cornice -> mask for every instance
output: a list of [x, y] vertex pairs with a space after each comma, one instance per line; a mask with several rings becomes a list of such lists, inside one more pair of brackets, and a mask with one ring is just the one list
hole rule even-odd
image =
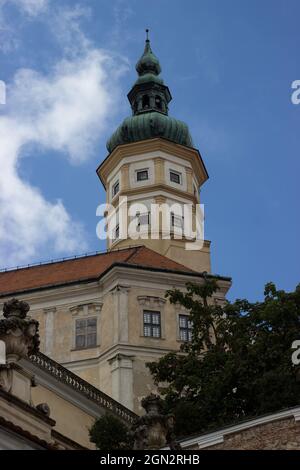
[[184, 146], [162, 138], [155, 138], [117, 146], [105, 159], [99, 166], [96, 171], [99, 178], [105, 188], [106, 188], [106, 180], [108, 175], [113, 168], [119, 164], [121, 160], [125, 157], [149, 153], [155, 151], [161, 151], [184, 159], [190, 162], [196, 174], [202, 175], [200, 184], [203, 184], [209, 177], [200, 153], [197, 149]]
[[111, 360], [116, 354], [123, 354], [130, 357], [137, 356], [147, 356], [151, 357], [156, 354], [159, 357], [170, 352], [178, 352], [178, 350], [169, 348], [137, 345], [119, 342], [119, 343], [109, 347], [96, 357], [89, 359], [82, 359], [71, 361], [67, 361], [63, 363], [64, 367], [69, 368], [67, 369], [76, 371], [82, 368], [92, 367], [99, 364], [100, 362], [107, 361]]
[[[105, 284], [112, 282], [117, 279], [117, 276], [124, 277], [126, 274], [127, 283], [129, 279], [135, 279], [140, 282], [142, 280], [154, 284], [157, 277], [153, 275], [158, 272], [160, 277], [159, 282], [160, 286], [164, 280], [169, 285], [175, 283], [185, 285], [188, 280], [195, 279], [195, 281], [204, 279], [202, 273], [190, 271], [184, 271], [161, 268], [155, 268], [146, 266], [116, 262], [111, 265], [97, 278], [84, 279], [70, 282], [62, 285], [55, 285], [39, 287], [29, 290], [21, 292], [11, 292], [0, 296], [2, 302], [13, 296], [18, 298], [22, 295], [22, 299], [32, 303], [32, 311], [33, 313], [35, 304], [40, 303], [45, 304], [49, 301], [53, 302], [53, 297], [56, 300], [62, 300], [66, 303], [70, 303], [70, 298], [75, 306], [74, 296], [89, 295], [93, 292], [99, 297], [105, 295]], [[231, 284], [231, 278], [210, 274], [208, 274], [208, 277], [216, 279], [221, 287], [227, 292]], [[82, 301], [79, 303], [86, 303]]]
[[119, 203], [119, 198], [123, 196], [132, 196], [141, 195], [145, 194], [159, 191], [160, 193], [163, 192], [170, 198], [170, 193], [175, 195], [180, 198], [184, 198], [184, 199], [189, 200], [194, 204], [199, 203], [198, 199], [191, 193], [184, 190], [178, 189], [168, 185], [164, 183], [154, 183], [154, 184], [138, 187], [132, 188], [128, 188], [121, 190], [115, 198], [110, 203], [115, 207], [117, 207]]

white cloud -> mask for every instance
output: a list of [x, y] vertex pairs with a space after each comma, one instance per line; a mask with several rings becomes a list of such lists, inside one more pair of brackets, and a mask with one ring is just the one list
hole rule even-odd
[[[29, 140], [32, 129], [24, 127], [10, 119], [2, 118], [0, 124], [0, 138], [1, 142], [0, 163], [2, 170], [0, 174], [0, 261], [2, 266], [9, 266], [26, 262], [44, 251], [47, 246], [51, 253], [69, 252], [85, 249], [84, 233], [80, 224], [73, 221], [61, 202], [51, 203], [46, 200], [38, 189], [32, 187], [20, 179], [17, 169], [20, 147]], [[16, 123], [16, 128], [11, 127]]]
[[[116, 111], [118, 98], [118, 80], [125, 67], [116, 62], [109, 52], [94, 48], [79, 28], [78, 15], [68, 16], [67, 26], [73, 23], [72, 36], [73, 40], [77, 36], [77, 48], [73, 47], [72, 54], [66, 54], [46, 75], [32, 69], [21, 69], [17, 71], [12, 82], [8, 83], [7, 104], [3, 109], [5, 113], [0, 116], [0, 265], [7, 266], [23, 263], [38, 259], [46, 254], [50, 256], [75, 252], [81, 252], [86, 249], [85, 234], [81, 224], [73, 220], [61, 201], [48, 201], [43, 195], [40, 189], [32, 186], [21, 178], [19, 169], [24, 150], [32, 143], [35, 147], [59, 152], [73, 163], [79, 164], [93, 155], [96, 143], [107, 127], [107, 122], [113, 111]], [[70, 36], [66, 37], [61, 35], [62, 48], [69, 45]], [[21, 1], [29, 7], [38, 2]], [[45, 152], [40, 152], [43, 159]]]
[[30, 130], [28, 134], [28, 141], [32, 141], [48, 148], [63, 152], [74, 163], [79, 163], [91, 157], [96, 143], [106, 127], [108, 118], [115, 105], [115, 99], [117, 94], [116, 83], [119, 72], [116, 68], [113, 59], [106, 53], [99, 50], [91, 50], [83, 56], [72, 60], [61, 60], [54, 68], [50, 74], [45, 76], [31, 69], [22, 69], [17, 72], [13, 83], [8, 89], [8, 112], [12, 117], [14, 121]]

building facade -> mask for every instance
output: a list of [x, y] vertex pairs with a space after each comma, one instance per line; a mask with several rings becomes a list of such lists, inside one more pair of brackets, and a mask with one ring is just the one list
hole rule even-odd
[[26, 302], [12, 299], [4, 304], [3, 315], [0, 321], [0, 344], [1, 348], [0, 379], [0, 450], [25, 450], [36, 449], [59, 450], [95, 449], [94, 445], [90, 441], [89, 431], [97, 418], [107, 413], [115, 416], [122, 420], [124, 424], [130, 426], [136, 420], [136, 415], [93, 386], [51, 359], [39, 351], [39, 323], [28, 314], [30, 307]]
[[[174, 288], [184, 289], [187, 282], [202, 283], [205, 276], [211, 276], [217, 280], [219, 288], [212, 301], [223, 302], [231, 284], [230, 278], [211, 274], [210, 242], [205, 240], [201, 249], [187, 251], [186, 244], [195, 242], [193, 235], [176, 236], [183, 230], [185, 212], [179, 210], [188, 203], [194, 215], [200, 202], [199, 192], [208, 175], [199, 152], [194, 148], [187, 125], [167, 114], [172, 95], [160, 76], [161, 66], [153, 53], [147, 38], [144, 53], [136, 66], [138, 78], [128, 95], [133, 115], [126, 118], [109, 140], [107, 146], [109, 154], [97, 169], [97, 173], [106, 190], [107, 202], [117, 209], [112, 239], [108, 241], [108, 252], [0, 272], [0, 302], [3, 303], [14, 296], [30, 303], [32, 316], [39, 321], [42, 341], [41, 351], [134, 412], [141, 413], [140, 400], [155, 389], [146, 363], [156, 360], [169, 351], [176, 351], [183, 342], [189, 339], [191, 328], [187, 313], [178, 305], [172, 305], [165, 297], [166, 290]], [[136, 213], [140, 234], [146, 235], [139, 240], [120, 236], [119, 204], [121, 197], [126, 197], [129, 205], [143, 203], [143, 212]], [[155, 239], [145, 236], [149, 233], [151, 204], [172, 206], [168, 219], [171, 236], [166, 238], [161, 214]], [[111, 220], [108, 213], [108, 227]]]

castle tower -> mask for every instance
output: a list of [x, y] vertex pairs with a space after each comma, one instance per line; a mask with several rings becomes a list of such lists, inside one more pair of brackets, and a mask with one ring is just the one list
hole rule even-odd
[[[184, 229], [185, 206], [189, 205], [193, 220], [191, 229], [195, 230], [195, 221], [196, 205], [200, 203], [200, 188], [209, 177], [199, 151], [194, 148], [188, 127], [184, 122], [169, 116], [169, 104], [172, 98], [169, 89], [160, 76], [161, 68], [159, 61], [152, 51], [147, 30], [147, 37], [144, 52], [136, 65], [138, 77], [128, 95], [133, 115], [126, 118], [107, 142], [108, 156], [98, 168], [97, 173], [106, 190], [108, 203], [117, 208], [114, 219], [108, 216], [108, 226], [111, 230], [112, 236], [107, 242], [109, 251], [142, 243], [153, 250], [194, 270], [210, 272], [210, 242], [205, 240], [201, 249], [186, 250], [186, 243], [195, 240], [194, 234], [188, 235]], [[120, 201], [126, 196], [129, 208], [135, 204], [136, 209], [125, 216], [127, 225], [134, 219], [133, 226], [137, 228], [139, 235], [133, 239], [121, 233]], [[160, 214], [151, 214], [152, 204], [158, 205]], [[163, 205], [169, 207], [169, 215], [160, 211]], [[153, 230], [153, 221], [159, 222], [159, 226]], [[139, 211], [139, 204], [144, 204]]]
[[[202, 284], [207, 276], [216, 280], [219, 290], [214, 294], [213, 303], [223, 303], [231, 283], [230, 278], [210, 273], [209, 242], [205, 242], [202, 249], [188, 251], [186, 243], [193, 243], [193, 235], [184, 231], [184, 237], [179, 236], [187, 220], [184, 212], [177, 213], [175, 207], [191, 207], [194, 214], [200, 201], [199, 190], [208, 177], [204, 164], [198, 151], [194, 148], [187, 125], [169, 115], [170, 92], [160, 76], [161, 68], [158, 60], [153, 53], [147, 37], [144, 53], [136, 66], [138, 77], [128, 96], [133, 115], [126, 118], [107, 143], [109, 153], [98, 169], [98, 175], [106, 190], [108, 206], [107, 222], [114, 230], [114, 238], [108, 241], [108, 252], [41, 264], [0, 272], [0, 303], [15, 298], [26, 301], [31, 307], [32, 317], [39, 321], [41, 334], [41, 349], [49, 358], [42, 359], [49, 365], [50, 357], [123, 405], [139, 414], [143, 412], [141, 404], [144, 397], [157, 390], [147, 365], [171, 351], [177, 352], [181, 345], [192, 337], [192, 324], [189, 319], [189, 310], [178, 304], [172, 304], [164, 295], [173, 288], [184, 290], [188, 281]], [[142, 239], [122, 238], [120, 227], [124, 197], [128, 200], [129, 210], [140, 204], [137, 214], [126, 213], [126, 222], [133, 216]], [[158, 227], [152, 222], [152, 208], [155, 204], [162, 208], [166, 206], [171, 209], [169, 214], [163, 213]], [[111, 206], [118, 209], [116, 216], [111, 217]], [[171, 233], [166, 233], [165, 221], [169, 222]], [[79, 400], [70, 395], [76, 406]], [[149, 221], [151, 231], [155, 236], [149, 237]], [[82, 406], [86, 409], [87, 405], [83, 399]], [[115, 404], [122, 414], [121, 405]], [[99, 410], [96, 406], [96, 417]]]

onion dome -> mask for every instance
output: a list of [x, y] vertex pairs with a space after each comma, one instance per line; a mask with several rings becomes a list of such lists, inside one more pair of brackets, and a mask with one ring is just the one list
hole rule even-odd
[[139, 76], [141, 76], [147, 74], [147, 73], [151, 73], [155, 75], [159, 75], [161, 72], [161, 67], [159, 61], [155, 55], [153, 53], [151, 48], [150, 41], [148, 38], [148, 30], [146, 30], [147, 34], [147, 38], [146, 40], [144, 52], [142, 56], [139, 60], [136, 65], [136, 70]]
[[144, 52], [136, 65], [136, 69], [138, 74], [138, 78], [127, 96], [132, 110], [132, 116], [125, 119], [107, 142], [107, 148], [110, 153], [116, 146], [157, 137], [161, 137], [186, 146], [192, 147], [193, 145], [188, 127], [184, 122], [168, 116], [168, 105], [172, 98], [168, 87], [164, 84], [163, 79], [159, 76], [161, 72], [161, 67], [159, 61], [152, 51], [147, 31], [147, 37]]

